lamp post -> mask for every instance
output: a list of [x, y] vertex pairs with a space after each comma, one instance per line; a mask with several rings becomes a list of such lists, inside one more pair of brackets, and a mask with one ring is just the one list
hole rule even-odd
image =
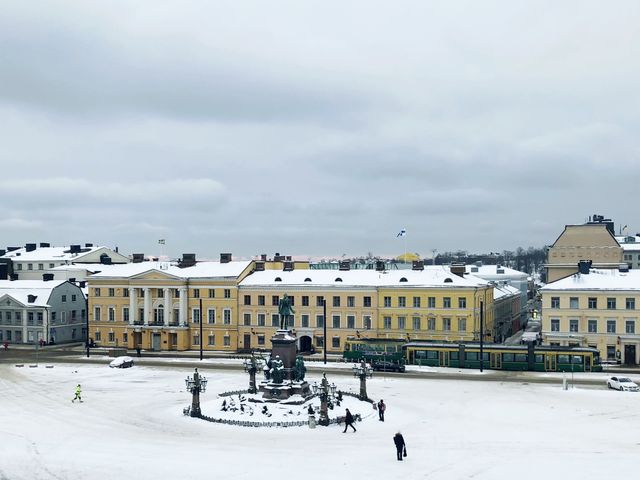
[[326, 377], [326, 373], [323, 373], [323, 378], [319, 386], [316, 382], [311, 386], [314, 394], [319, 396], [321, 400], [320, 416], [318, 422], [320, 425], [327, 426], [329, 425], [328, 409], [328, 405], [335, 395], [336, 387], [335, 383], [330, 385]]
[[243, 364], [245, 372], [249, 373], [250, 379], [249, 384], [249, 388], [248, 392], [252, 394], [257, 393], [256, 380], [256, 374], [257, 370], [261, 367], [262, 362], [260, 359], [256, 359], [252, 351], [251, 357], [244, 360]]
[[373, 370], [372, 367], [363, 360], [362, 360], [360, 364], [356, 364], [352, 367], [354, 376], [355, 377], [360, 379], [360, 389], [359, 400], [367, 400], [368, 398], [366, 387], [366, 379], [372, 377]]
[[190, 417], [201, 417], [200, 400], [200, 392], [204, 393], [206, 391], [207, 379], [199, 374], [196, 367], [193, 377], [187, 377], [185, 380], [187, 390], [192, 393], [192, 403], [190, 411]]

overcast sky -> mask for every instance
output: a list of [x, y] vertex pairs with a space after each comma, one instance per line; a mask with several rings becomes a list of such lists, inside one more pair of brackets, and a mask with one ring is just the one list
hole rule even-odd
[[200, 257], [217, 257], [220, 251], [247, 258], [262, 253], [319, 256], [402, 254], [406, 242], [395, 235], [405, 227], [407, 250], [429, 257], [433, 249], [485, 252], [551, 244], [567, 223], [581, 223], [592, 213], [604, 214], [633, 232], [640, 231], [637, 194], [640, 184], [640, 13], [639, 1], [375, 1], [244, 0], [216, 1], [77, 1], [5, 1], [0, 10], [0, 247], [46, 241], [56, 245], [90, 242], [119, 247], [121, 252], [158, 253], [158, 238], [166, 239], [165, 253], [194, 252]]

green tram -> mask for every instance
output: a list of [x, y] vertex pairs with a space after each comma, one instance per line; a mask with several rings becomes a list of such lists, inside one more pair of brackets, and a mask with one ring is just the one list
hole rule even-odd
[[359, 362], [363, 359], [368, 362], [379, 360], [389, 361], [394, 363], [405, 364], [405, 354], [402, 346], [406, 344], [406, 340], [402, 339], [366, 338], [348, 338], [345, 343], [345, 349], [343, 353], [343, 358], [348, 361]]
[[[602, 372], [599, 351], [593, 348], [579, 347], [536, 346], [531, 342], [527, 345], [513, 345], [487, 344], [483, 345], [483, 367], [489, 369], [523, 371], [559, 372]], [[403, 348], [407, 364], [441, 367], [468, 368], [475, 369], [480, 368], [480, 346], [477, 342], [472, 344], [438, 343], [414, 341], [403, 344]]]

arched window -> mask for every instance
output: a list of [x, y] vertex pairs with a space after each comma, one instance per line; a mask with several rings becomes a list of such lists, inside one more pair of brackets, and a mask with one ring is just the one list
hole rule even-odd
[[164, 309], [163, 304], [159, 304], [154, 310], [154, 323], [162, 325], [163, 323], [164, 325]]
[[311, 282], [311, 279], [307, 277], [304, 281], [307, 282]]
[[444, 283], [451, 283], [454, 281], [450, 278], [445, 278]]
[[343, 281], [342, 278], [338, 277], [335, 279], [335, 282], [341, 282]]
[[282, 281], [281, 277], [276, 277], [275, 280], [275, 282], [280, 282]]
[[399, 281], [400, 282], [406, 282], [408, 281], [406, 277], [402, 277]]

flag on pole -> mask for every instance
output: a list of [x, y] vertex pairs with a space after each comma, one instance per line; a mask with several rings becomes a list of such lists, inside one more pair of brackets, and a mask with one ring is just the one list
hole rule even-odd
[[406, 236], [406, 230], [403, 228], [397, 235], [397, 237], [402, 237]]
[[165, 245], [165, 239], [159, 239], [158, 242], [158, 244], [163, 245]]

